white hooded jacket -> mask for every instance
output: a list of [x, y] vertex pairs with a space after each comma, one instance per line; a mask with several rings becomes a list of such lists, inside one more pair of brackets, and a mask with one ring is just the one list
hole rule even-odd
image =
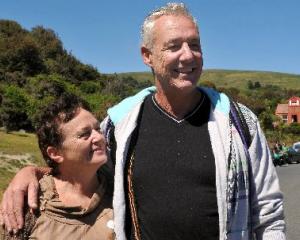
[[[241, 140], [240, 136], [235, 127], [230, 125], [229, 114], [230, 109], [228, 97], [224, 94], [208, 88], [201, 88], [207, 95], [211, 102], [211, 110], [208, 125], [208, 129], [216, 166], [216, 181], [217, 199], [219, 218], [219, 232], [220, 240], [248, 240], [252, 239], [265, 240], [285, 240], [285, 226], [283, 210], [283, 196], [280, 191], [278, 179], [267, 143], [256, 116], [250, 110], [244, 106], [240, 105], [250, 131], [252, 141], [248, 150], [250, 158], [250, 163], [248, 164], [244, 146]], [[121, 102], [108, 110], [108, 117], [100, 124], [106, 134], [112, 134], [111, 127], [114, 128], [113, 134], [116, 142], [115, 163], [114, 191], [113, 202], [115, 231], [117, 240], [125, 240], [125, 203], [124, 176], [125, 164], [132, 134], [137, 125], [137, 120], [144, 98], [155, 91], [155, 87], [151, 87], [145, 89], [133, 96], [125, 99]], [[234, 149], [233, 159], [235, 159], [235, 164], [228, 166], [228, 160], [230, 149]], [[237, 187], [233, 194], [231, 188], [235, 183]]]

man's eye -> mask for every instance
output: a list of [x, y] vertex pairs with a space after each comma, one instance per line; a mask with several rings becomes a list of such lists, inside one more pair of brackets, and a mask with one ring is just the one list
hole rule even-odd
[[189, 46], [191, 50], [198, 51], [201, 49], [200, 45], [198, 44], [192, 44]]
[[180, 49], [180, 45], [170, 45], [169, 47], [168, 45], [168, 50], [175, 51], [179, 50]]

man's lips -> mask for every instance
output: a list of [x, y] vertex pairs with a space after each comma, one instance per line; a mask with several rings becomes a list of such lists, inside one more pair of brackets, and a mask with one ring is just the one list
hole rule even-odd
[[184, 68], [180, 69], [175, 69], [175, 73], [176, 72], [180, 74], [188, 74], [193, 72], [196, 68]]

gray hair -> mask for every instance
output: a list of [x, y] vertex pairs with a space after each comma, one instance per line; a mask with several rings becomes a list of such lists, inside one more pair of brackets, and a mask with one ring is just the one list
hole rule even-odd
[[150, 49], [153, 47], [153, 29], [155, 21], [162, 16], [167, 15], [179, 16], [179, 15], [187, 17], [191, 19], [194, 23], [198, 30], [198, 25], [196, 20], [191, 14], [187, 8], [184, 3], [167, 3], [166, 5], [159, 8], [151, 12], [145, 19], [141, 28], [141, 37], [142, 45]]

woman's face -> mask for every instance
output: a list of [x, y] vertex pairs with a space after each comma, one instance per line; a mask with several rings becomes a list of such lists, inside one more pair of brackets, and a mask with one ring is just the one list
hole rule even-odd
[[63, 140], [60, 148], [60, 152], [62, 156], [63, 161], [58, 165], [62, 164], [71, 168], [75, 167], [75, 166], [83, 168], [94, 167], [99, 167], [104, 164], [107, 160], [106, 147], [106, 142], [104, 137], [100, 130], [100, 126], [99, 123], [92, 113], [81, 108], [77, 109], [77, 115], [73, 119], [66, 123], [61, 124], [60, 128]]

